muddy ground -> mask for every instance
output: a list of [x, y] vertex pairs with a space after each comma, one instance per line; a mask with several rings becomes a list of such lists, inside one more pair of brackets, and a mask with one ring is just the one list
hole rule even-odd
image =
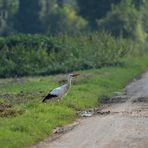
[[51, 137], [40, 143], [32, 147], [35, 148], [148, 148], [148, 72], [143, 74], [139, 80], [135, 80], [125, 87], [125, 93], [112, 98], [112, 99], [108, 104], [108, 101], [100, 112], [99, 110], [97, 115], [87, 118], [83, 118], [78, 121], [80, 124], [75, 127], [74, 129], [59, 136], [51, 140]]

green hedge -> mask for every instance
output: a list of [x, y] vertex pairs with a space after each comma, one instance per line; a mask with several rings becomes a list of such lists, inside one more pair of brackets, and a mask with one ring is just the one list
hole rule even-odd
[[65, 73], [70, 72], [75, 70], [95, 68], [99, 68], [105, 66], [109, 66], [116, 65], [120, 63], [120, 58], [127, 54], [127, 53], [133, 49], [133, 46], [131, 46], [131, 41], [126, 40], [121, 38], [115, 38], [108, 34], [104, 33], [88, 33], [86, 34], [79, 34], [71, 36], [66, 34], [64, 35], [55, 36], [33, 35], [25, 35], [21, 34], [4, 38], [0, 38], [0, 77], [10, 77], [32, 75], [44, 75], [56, 73]]

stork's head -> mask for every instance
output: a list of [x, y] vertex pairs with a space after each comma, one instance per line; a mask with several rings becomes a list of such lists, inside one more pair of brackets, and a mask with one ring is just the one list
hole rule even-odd
[[74, 73], [76, 74], [69, 74], [70, 77], [76, 77], [80, 75], [79, 73]]
[[68, 77], [68, 86], [70, 87], [71, 86], [71, 82], [72, 78], [79, 76], [81, 74], [76, 73], [74, 74], [69, 74]]

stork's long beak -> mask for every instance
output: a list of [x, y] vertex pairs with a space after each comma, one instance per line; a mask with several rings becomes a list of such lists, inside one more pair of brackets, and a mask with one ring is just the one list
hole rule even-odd
[[80, 75], [79, 73], [75, 73], [77, 74], [73, 74], [72, 77], [76, 77]]

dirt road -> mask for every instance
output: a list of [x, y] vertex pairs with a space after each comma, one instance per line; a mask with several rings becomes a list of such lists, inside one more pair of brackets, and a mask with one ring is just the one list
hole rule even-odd
[[[54, 141], [50, 142], [49, 141], [43, 142], [35, 147], [42, 148], [40, 147], [47, 148], [148, 148], [148, 71], [139, 79], [129, 84], [125, 89], [125, 97], [121, 96], [121, 102], [111, 104], [104, 108], [102, 112], [110, 111], [109, 114], [102, 115], [98, 115], [80, 120], [80, 124], [71, 131], [63, 135], [59, 138]], [[122, 98], [124, 98], [124, 102], [123, 100]]]

